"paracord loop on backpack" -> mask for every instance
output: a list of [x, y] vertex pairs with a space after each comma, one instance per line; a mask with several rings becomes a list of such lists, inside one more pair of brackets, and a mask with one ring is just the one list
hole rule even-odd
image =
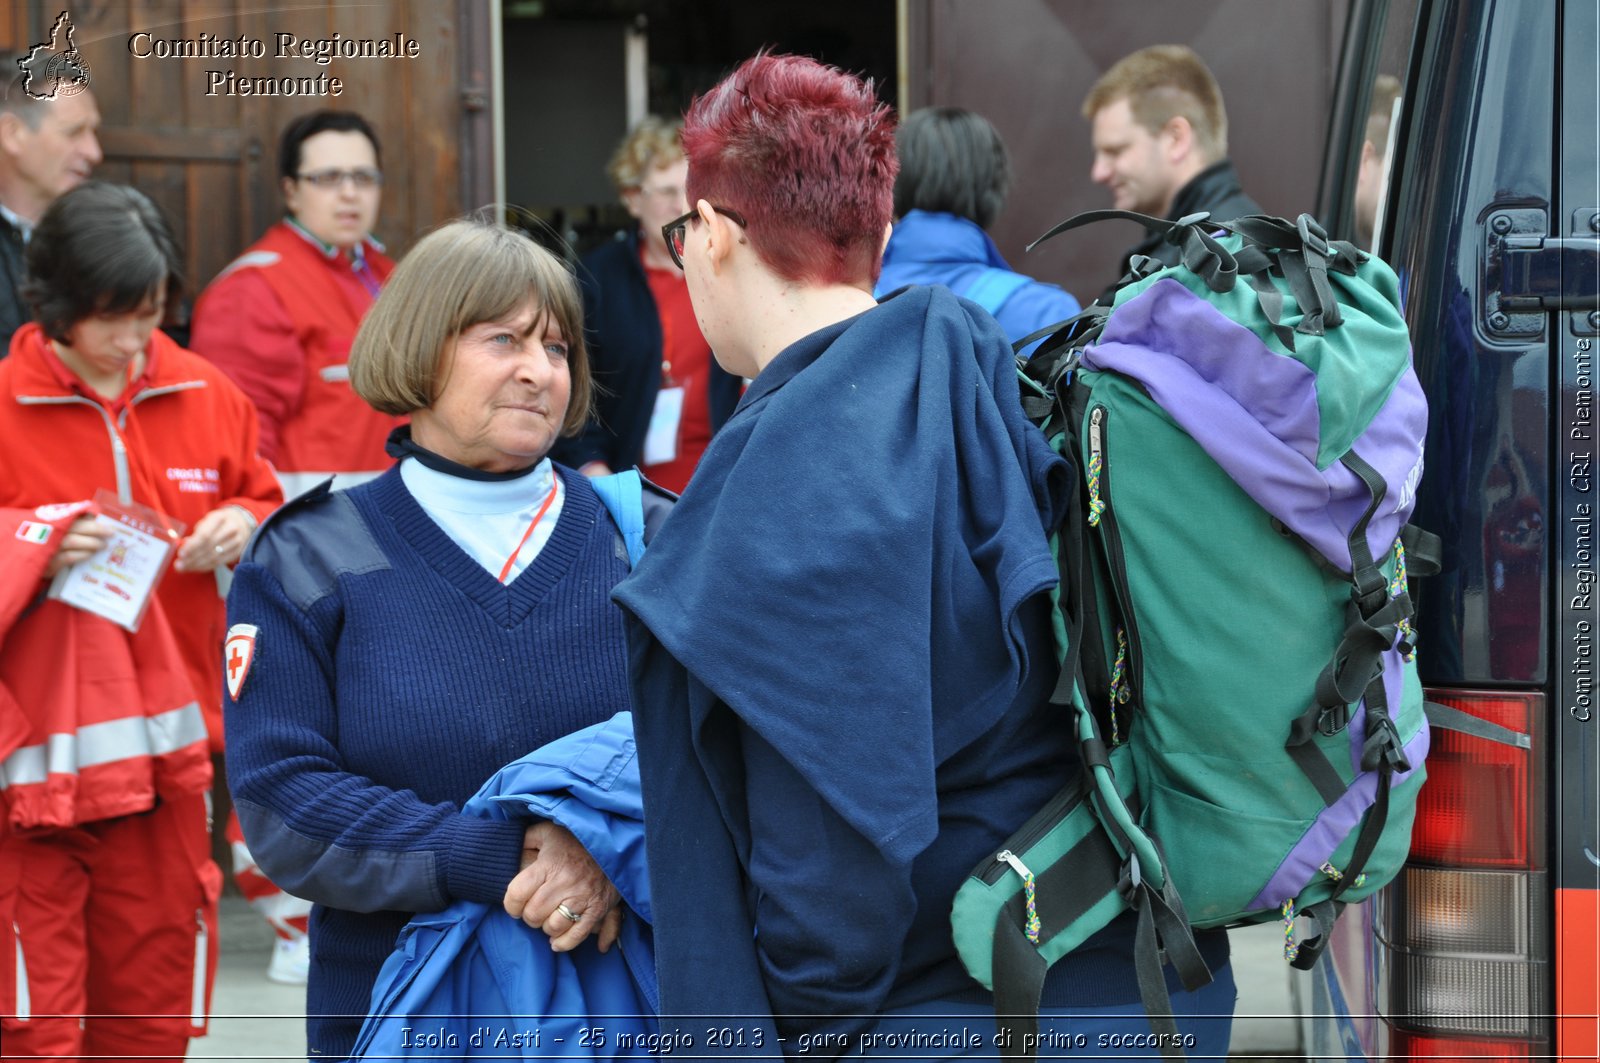
[[[1390, 599], [1395, 600], [1407, 593], [1407, 565], [1406, 552], [1403, 540], [1397, 538], [1394, 549], [1396, 558], [1394, 575], [1390, 581], [1389, 590]], [[1404, 661], [1409, 664], [1415, 660], [1414, 634], [1411, 615], [1402, 616], [1396, 626], [1396, 647], [1400, 652]]]
[[1086, 476], [1089, 501], [1089, 513], [1086, 521], [1091, 527], [1098, 526], [1107, 507], [1100, 493], [1100, 478], [1103, 467], [1103, 459], [1099, 453], [1091, 453], [1086, 464]]
[[1131, 688], [1128, 681], [1127, 669], [1128, 661], [1128, 644], [1125, 629], [1118, 625], [1117, 632], [1117, 646], [1109, 685], [1108, 708], [1112, 745], [1116, 746], [1122, 744], [1118, 716], [1118, 706], [1127, 704], [1131, 696]]
[[[1336, 868], [1329, 862], [1324, 862], [1318, 869], [1335, 883], [1343, 881], [1344, 874]], [[1357, 888], [1365, 883], [1367, 876], [1363, 873], [1359, 873], [1351, 884]]]

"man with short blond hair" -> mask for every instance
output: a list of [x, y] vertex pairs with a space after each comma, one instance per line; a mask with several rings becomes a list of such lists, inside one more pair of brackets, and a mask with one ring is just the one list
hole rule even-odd
[[[1174, 220], [1204, 210], [1220, 221], [1260, 212], [1260, 207], [1243, 190], [1227, 152], [1227, 119], [1221, 92], [1208, 67], [1192, 49], [1179, 45], [1156, 45], [1128, 55], [1111, 67], [1094, 85], [1083, 103], [1083, 115], [1091, 121], [1094, 152], [1091, 179], [1111, 189], [1114, 207]], [[1154, 232], [1124, 256], [1117, 276], [1125, 274], [1131, 255], [1149, 255], [1171, 266], [1178, 261], [1179, 249]]]
[[0, 359], [8, 353], [12, 334], [33, 317], [19, 293], [24, 280], [24, 248], [35, 224], [56, 197], [86, 180], [103, 156], [95, 133], [101, 121], [92, 93], [82, 87], [41, 99], [26, 92], [20, 53], [0, 49]]

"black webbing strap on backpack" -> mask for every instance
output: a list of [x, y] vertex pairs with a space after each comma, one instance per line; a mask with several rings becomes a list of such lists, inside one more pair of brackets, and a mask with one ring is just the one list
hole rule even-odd
[[1293, 722], [1284, 748], [1329, 806], [1340, 799], [1348, 787], [1320, 748], [1312, 742], [1316, 734], [1331, 735], [1341, 732], [1349, 722], [1349, 706], [1363, 697], [1375, 683], [1381, 688], [1382, 655], [1393, 643], [1392, 634], [1388, 635], [1373, 620], [1388, 606], [1387, 581], [1374, 561], [1367, 543], [1367, 529], [1388, 488], [1376, 471], [1352, 454], [1346, 455], [1345, 464], [1367, 485], [1369, 502], [1347, 539], [1352, 564], [1350, 621], [1331, 659], [1317, 679], [1313, 704]]
[[[1036, 905], [1042, 942], [1053, 939], [1111, 893], [1118, 893], [1136, 912], [1134, 952], [1136, 980], [1152, 1031], [1162, 1035], [1164, 1058], [1184, 1059], [1162, 965], [1170, 962], [1186, 990], [1194, 991], [1212, 980], [1169, 874], [1159, 890], [1130, 870], [1138, 865], [1122, 858], [1108, 830], [1092, 829], [1070, 850], [1036, 877]], [[1033, 1060], [1038, 1042], [1038, 1016], [1048, 965], [1024, 932], [1026, 917], [1024, 896], [1019, 893], [1007, 902], [996, 919], [993, 938], [992, 977], [997, 1028], [1001, 1033], [1001, 1056], [1010, 1059]], [[1077, 801], [1089, 800], [1092, 783], [1079, 791]], [[1063, 809], [1058, 819], [1070, 814], [1077, 802]]]
[[[1293, 723], [1285, 749], [1329, 805], [1340, 798], [1347, 788], [1321, 750], [1311, 741], [1316, 733], [1336, 734], [1348, 724], [1350, 703], [1364, 702], [1364, 739], [1360, 768], [1376, 776], [1376, 798], [1364, 817], [1350, 858], [1326, 903], [1332, 903], [1356, 882], [1381, 837], [1387, 819], [1393, 776], [1411, 769], [1388, 706], [1384, 685], [1382, 655], [1397, 645], [1399, 626], [1415, 613], [1406, 587], [1391, 597], [1388, 582], [1368, 545], [1367, 532], [1372, 518], [1387, 493], [1387, 485], [1378, 471], [1352, 451], [1340, 461], [1365, 484], [1371, 501], [1350, 533], [1348, 543], [1351, 560], [1351, 620], [1333, 657], [1317, 681], [1315, 704]], [[1418, 575], [1437, 570], [1438, 539], [1409, 527], [1401, 534], [1401, 544], [1418, 549]], [[1292, 965], [1308, 970], [1327, 943], [1326, 933], [1313, 942], [1303, 945]]]
[[[1048, 963], [1025, 935], [1026, 917], [1024, 896], [1020, 893], [1009, 900], [996, 919], [993, 938], [992, 977], [997, 1030], [1001, 1033], [1001, 1054], [1007, 1058], [1032, 1060], [1037, 1046], [1038, 1018]], [[1036, 877], [1036, 909], [1040, 922], [1040, 941], [1050, 941], [1116, 888], [1122, 860], [1107, 833], [1092, 829], [1073, 848]], [[1086, 799], [1086, 790], [1080, 790], [1079, 800]]]
[[[1027, 246], [1026, 250], [1030, 251], [1044, 241], [1076, 228], [1102, 221], [1116, 219], [1136, 222], [1151, 231], [1164, 233], [1167, 241], [1179, 248], [1182, 263], [1202, 279], [1215, 292], [1231, 291], [1236, 282], [1239, 268], [1235, 257], [1211, 235], [1207, 228], [1222, 229], [1227, 227], [1208, 222], [1209, 214], [1202, 212], [1173, 221], [1127, 210], [1104, 209], [1082, 212], [1056, 225]], [[1136, 278], [1149, 267], [1143, 267], [1123, 279], [1124, 284]]]
[[[1019, 893], [1000, 908], [994, 924], [991, 967], [996, 1023], [1003, 1057], [1031, 1061], [1036, 1053], [1040, 1003], [1049, 965], [1026, 933], [1027, 919], [1024, 895]], [[1038, 873], [1034, 885], [1040, 942], [1050, 941], [1118, 887], [1122, 858], [1109, 832], [1092, 828], [1066, 854]], [[1070, 448], [1061, 455], [1069, 468], [1066, 515], [1058, 531], [1059, 598], [1067, 619], [1067, 647], [1049, 704], [1071, 715], [1076, 709], [1073, 699], [1089, 606], [1081, 594], [1087, 570], [1082, 476]], [[1064, 398], [1066, 375], [1076, 358], [1070, 351], [1053, 362], [1051, 357], [1066, 344], [1059, 342], [1021, 367], [1023, 372], [1049, 388], [1049, 396], [1035, 396], [1038, 415], [1028, 414], [1047, 434], [1072, 431]], [[1088, 800], [1093, 790], [1092, 766], [1085, 762], [1076, 796], [1053, 817], [1059, 822]], [[1058, 336], [1067, 337], [1074, 329], [1059, 326]], [[1083, 751], [1087, 761], [1096, 759], [1095, 752]]]
[[[1042, 390], [1043, 394], [1034, 393], [1024, 387], [1021, 399], [1025, 416], [1048, 436], [1066, 429], [1062, 396], [1067, 389], [1071, 373], [1077, 369], [1080, 350], [1099, 335], [1110, 312], [1109, 306], [1093, 305], [1063, 322], [1034, 331], [1011, 345], [1017, 356], [1018, 371]], [[1020, 353], [1041, 337], [1048, 337], [1025, 359]]]
[[[1317, 336], [1341, 323], [1341, 312], [1328, 275], [1330, 270], [1352, 276], [1367, 255], [1346, 241], [1329, 241], [1325, 231], [1310, 214], [1301, 214], [1294, 223], [1266, 215], [1252, 215], [1228, 221], [1213, 220], [1206, 211], [1172, 221], [1132, 211], [1106, 209], [1083, 212], [1058, 224], [1027, 246], [1027, 251], [1053, 236], [1096, 222], [1114, 219], [1136, 222], [1151, 231], [1164, 233], [1167, 241], [1179, 248], [1181, 264], [1200, 277], [1213, 292], [1227, 293], [1243, 275], [1254, 291], [1263, 314], [1278, 339], [1292, 352], [1295, 332]], [[1302, 314], [1300, 322], [1293, 331], [1283, 324], [1285, 299], [1270, 277], [1274, 273], [1282, 276]], [[1237, 234], [1245, 243], [1238, 252], [1229, 252], [1210, 233], [1215, 230]], [[1119, 288], [1153, 272], [1149, 267], [1136, 267], [1119, 284]]]
[[1311, 970], [1329, 944], [1331, 930], [1343, 905], [1330, 898], [1302, 908], [1299, 912], [1301, 917], [1308, 917], [1315, 921], [1319, 929], [1319, 934], [1313, 937], [1297, 938], [1297, 949], [1295, 957], [1288, 962], [1297, 970]]
[[1531, 736], [1470, 714], [1458, 709], [1431, 701], [1424, 701], [1424, 708], [1430, 727], [1454, 732], [1498, 744], [1526, 750], [1531, 748]]

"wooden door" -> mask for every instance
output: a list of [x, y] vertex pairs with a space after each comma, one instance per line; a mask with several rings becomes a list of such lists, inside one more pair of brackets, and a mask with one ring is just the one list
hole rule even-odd
[[[190, 297], [281, 214], [276, 147], [279, 132], [294, 116], [323, 107], [360, 112], [374, 125], [381, 143], [386, 186], [376, 235], [398, 256], [427, 229], [488, 201], [491, 195], [488, 35], [493, 5], [472, 0], [398, 0], [383, 4], [306, 0], [284, 9], [250, 0], [74, 0], [67, 9], [102, 117], [101, 143], [106, 157], [95, 176], [138, 186], [168, 211], [185, 251]], [[0, 45], [24, 49], [47, 38], [65, 0], [0, 0]], [[415, 57], [381, 58], [383, 48]]]

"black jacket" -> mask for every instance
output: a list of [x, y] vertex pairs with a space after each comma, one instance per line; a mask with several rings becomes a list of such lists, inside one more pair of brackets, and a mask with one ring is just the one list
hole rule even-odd
[[0, 216], [0, 359], [8, 354], [12, 335], [24, 324], [32, 320], [33, 314], [20, 293], [26, 274], [24, 246], [21, 235], [9, 221]]
[[[1167, 219], [1174, 220], [1205, 210], [1217, 221], [1230, 221], [1239, 217], [1262, 213], [1261, 207], [1243, 191], [1236, 171], [1231, 161], [1224, 159], [1200, 172], [1178, 191]], [[1128, 250], [1119, 261], [1118, 280], [1127, 274], [1130, 260], [1134, 255], [1151, 256], [1169, 267], [1180, 262], [1180, 248], [1167, 242], [1162, 233], [1149, 233], [1143, 241]], [[1115, 284], [1098, 301], [1109, 303]]]
[[[554, 459], [575, 469], [594, 460], [604, 461], [614, 472], [640, 465], [645, 437], [661, 385], [662, 333], [658, 311], [639, 258], [638, 230], [597, 249], [585, 257], [578, 273], [584, 301], [585, 337], [591, 371], [596, 386], [593, 415], [577, 437], [560, 439], [551, 452]], [[712, 428], [715, 432], [729, 418], [740, 397], [741, 379], [726, 372], [713, 359], [708, 380], [708, 395]]]

